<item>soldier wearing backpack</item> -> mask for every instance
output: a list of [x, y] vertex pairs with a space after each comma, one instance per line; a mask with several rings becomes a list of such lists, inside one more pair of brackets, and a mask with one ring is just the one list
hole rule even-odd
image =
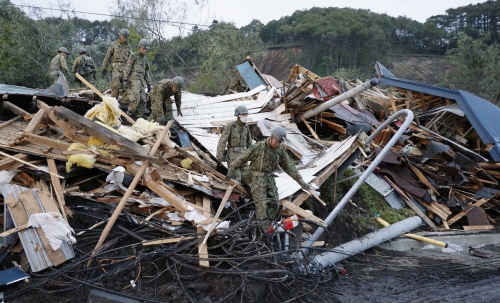
[[[82, 47], [82, 48], [79, 49], [79, 55], [75, 60], [73, 64], [72, 71], [73, 74], [79, 73], [86, 80], [91, 83], [92, 83], [95, 78], [95, 66], [94, 62], [92, 58], [86, 55], [86, 49]], [[77, 78], [75, 76], [76, 82], [82, 82]]]

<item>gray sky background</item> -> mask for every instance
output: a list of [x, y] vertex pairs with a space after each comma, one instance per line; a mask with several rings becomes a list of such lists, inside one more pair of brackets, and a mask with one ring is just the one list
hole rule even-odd
[[[380, 0], [376, 1], [370, 0], [342, 1], [336, 0], [220, 0], [207, 0], [208, 3], [202, 11], [195, 9], [190, 12], [188, 22], [200, 24], [209, 24], [214, 19], [229, 22], [234, 22], [237, 28], [248, 24], [255, 18], [265, 24], [273, 19], [277, 20], [284, 16], [290, 15], [297, 10], [309, 9], [313, 7], [350, 7], [356, 9], [368, 9], [376, 13], [385, 13], [392, 17], [405, 16], [420, 22], [425, 22], [428, 17], [435, 15], [444, 14], [447, 9], [471, 4], [482, 3], [487, 0]], [[114, 0], [82, 0], [78, 1], [66, 0], [11, 0], [13, 4], [30, 5], [58, 9], [60, 3], [71, 3], [75, 11], [91, 13], [109, 14]], [[79, 13], [76, 16], [92, 20], [101, 20], [110, 19], [110, 17]], [[43, 10], [44, 13], [59, 16], [60, 12], [56, 10]], [[188, 5], [192, 5], [195, 0], [184, 0]]]

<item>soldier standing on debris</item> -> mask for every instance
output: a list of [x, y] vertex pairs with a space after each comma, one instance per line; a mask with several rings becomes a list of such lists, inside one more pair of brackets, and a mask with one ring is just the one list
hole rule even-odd
[[66, 61], [66, 56], [70, 54], [68, 50], [64, 47], [60, 47], [58, 50], [58, 53], [51, 61], [49, 70], [48, 75], [51, 82], [51, 85], [53, 85], [58, 81], [60, 74], [61, 73], [65, 73], [63, 74], [67, 76], [69, 72]]
[[146, 108], [146, 94], [145, 89], [147, 86], [148, 93], [151, 92], [151, 87], [150, 66], [149, 61], [146, 55], [150, 42], [145, 39], [141, 39], [138, 45], [139, 47], [139, 51], [132, 53], [129, 57], [124, 70], [123, 75], [124, 79], [123, 80], [124, 86], [127, 90], [125, 94], [127, 94], [129, 98], [124, 98], [123, 102], [128, 103], [128, 109], [127, 114], [135, 119], [139, 118], [143, 118]]
[[181, 90], [183, 88], [184, 82], [182, 77], [177, 76], [172, 79], [163, 79], [155, 84], [150, 94], [151, 104], [151, 113], [149, 120], [155, 121], [165, 126], [168, 121], [173, 119], [173, 110], [171, 96], [174, 96], [175, 103], [177, 108], [177, 116], [183, 116], [181, 110], [181, 99], [182, 95]]
[[119, 39], [112, 44], [108, 50], [102, 64], [102, 76], [104, 77], [107, 72], [108, 68], [108, 63], [112, 56], [112, 71], [111, 92], [111, 96], [118, 98], [119, 93], [123, 93], [123, 72], [127, 61], [129, 57], [132, 52], [131, 48], [127, 41], [130, 36], [129, 30], [125, 29], [121, 29], [119, 33]]
[[[237, 116], [237, 120], [226, 125], [218, 142], [216, 159], [220, 164], [223, 160], [223, 155], [227, 143], [227, 161], [229, 169], [231, 169], [232, 162], [236, 160], [241, 155], [252, 145], [252, 139], [249, 127], [246, 123], [248, 114], [248, 109], [244, 106], [241, 105], [235, 108], [235, 116]], [[233, 170], [234, 174], [229, 176], [240, 183], [242, 179], [242, 172], [239, 167], [238, 167]], [[246, 180], [245, 184], [251, 181], [250, 180]]]
[[235, 170], [243, 166], [249, 161], [251, 161], [250, 166], [252, 173], [252, 186], [251, 191], [252, 197], [255, 202], [257, 220], [261, 221], [274, 220], [278, 213], [279, 205], [278, 198], [279, 198], [273, 174], [278, 168], [278, 165], [304, 189], [310, 189], [304, 181], [292, 161], [289, 157], [284, 148], [278, 146], [283, 142], [286, 137], [286, 132], [284, 128], [280, 127], [274, 127], [271, 132], [271, 136], [264, 141], [254, 145], [248, 149], [233, 162], [230, 164], [228, 173], [226, 179], [233, 175]]
[[[79, 57], [76, 58], [73, 64], [72, 73], [76, 75], [76, 73], [80, 74], [84, 79], [91, 83], [92, 83], [95, 78], [95, 65], [94, 60], [90, 57], [86, 55], [86, 49], [82, 47], [79, 50]], [[82, 82], [77, 78], [75, 78], [77, 82]]]

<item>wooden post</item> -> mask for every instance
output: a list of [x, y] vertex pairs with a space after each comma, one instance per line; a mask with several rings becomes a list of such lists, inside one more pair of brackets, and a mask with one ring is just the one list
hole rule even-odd
[[[62, 214], [66, 222], [68, 222], [66, 214], [64, 207], [65, 203], [64, 199], [63, 190], [61, 186], [61, 184], [58, 178], [51, 174], [51, 180], [55, 191], [56, 199], [59, 205]], [[50, 158], [47, 158], [47, 163], [50, 171], [54, 173], [55, 174], [58, 172], [57, 169], [54, 159]]]
[[[94, 255], [101, 246], [106, 238], [117, 219], [121, 212], [127, 200], [131, 195], [136, 186], [141, 178], [146, 168], [149, 166], [150, 160], [145, 160], [139, 170], [135, 175], [135, 177], [117, 206], [108, 222], [103, 231], [99, 240], [95, 247], [92, 255]], [[174, 121], [175, 120], [170, 120], [161, 133], [152, 149], [150, 150], [149, 155], [154, 155], [159, 147], [161, 143], [163, 138], [167, 133]], [[88, 265], [90, 265], [91, 260], [90, 258]]]
[[[104, 96], [101, 92], [85, 79], [78, 73], [76, 73], [75, 76], [85, 84], [100, 97], [103, 98]], [[120, 109], [120, 111], [121, 115], [125, 117], [129, 123], [134, 124], [135, 124], [135, 121], [133, 119]]]
[[316, 140], [320, 140], [320, 139], [313, 129], [312, 128], [307, 122], [305, 118], [301, 115], [300, 116], [299, 114], [300, 118], [309, 130], [313, 136]]
[[211, 233], [215, 227], [216, 226], [216, 222], [218, 219], [223, 208], [224, 208], [225, 204], [229, 198], [230, 194], [232, 193], [233, 189], [236, 186], [232, 185], [231, 185], [227, 190], [216, 213], [216, 214], [213, 219], [209, 229], [203, 241], [199, 247], [200, 252], [201, 251], [206, 243]]

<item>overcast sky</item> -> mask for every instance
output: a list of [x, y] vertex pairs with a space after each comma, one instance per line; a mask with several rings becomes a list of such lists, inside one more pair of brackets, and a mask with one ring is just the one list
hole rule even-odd
[[[485, 2], [486, 0], [382, 0], [375, 1], [371, 0], [284, 0], [207, 0], [208, 4], [203, 11], [193, 10], [189, 22], [204, 24], [210, 23], [214, 19], [230, 22], [234, 22], [237, 28], [248, 24], [255, 18], [265, 24], [273, 19], [277, 20], [284, 16], [291, 15], [294, 11], [316, 7], [350, 7], [356, 9], [368, 9], [377, 13], [385, 13], [391, 16], [405, 16], [423, 23], [428, 17], [445, 13], [445, 9]], [[115, 2], [111, 0], [82, 0], [78, 1], [70, 0], [10, 0], [15, 4], [30, 5], [48, 8], [59, 8], [58, 3], [71, 3], [75, 11], [87, 12], [87, 14], [80, 13], [76, 15], [91, 20], [102, 20], [109, 19], [109, 17], [90, 14], [90, 13], [109, 14], [111, 5]], [[196, 0], [184, 0], [189, 6]], [[59, 11], [52, 11], [53, 15], [59, 16]], [[50, 11], [44, 11], [50, 15]]]

